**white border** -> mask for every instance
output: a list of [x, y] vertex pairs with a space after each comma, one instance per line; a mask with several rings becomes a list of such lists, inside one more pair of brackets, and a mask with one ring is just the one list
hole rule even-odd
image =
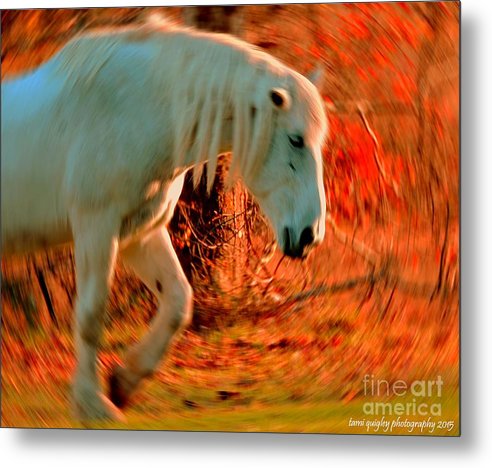
[[[492, 261], [491, 249], [492, 155], [492, 120], [490, 116], [492, 77], [491, 1], [463, 0], [462, 7], [462, 287], [462, 438], [454, 439], [351, 436], [287, 435], [141, 432], [49, 431], [0, 430], [0, 462], [2, 466], [61, 467], [68, 468], [111, 465], [122, 467], [181, 466], [214, 467], [271, 466], [275, 467], [348, 466], [368, 467], [397, 465], [403, 467], [426, 466], [491, 466], [486, 461], [490, 453], [492, 417], [491, 407], [492, 385], [491, 379], [492, 307], [491, 301]], [[22, 8], [96, 6], [181, 5], [187, 2], [176, 0], [170, 2], [157, 1], [93, 0], [2, 0], [1, 8]], [[240, 2], [218, 0], [214, 2], [228, 4]], [[195, 4], [208, 4], [196, 0]]]

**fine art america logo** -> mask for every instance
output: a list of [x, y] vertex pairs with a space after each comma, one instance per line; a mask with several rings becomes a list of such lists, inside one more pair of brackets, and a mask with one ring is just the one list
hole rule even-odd
[[431, 434], [435, 432], [451, 432], [455, 427], [454, 420], [442, 420], [442, 404], [441, 400], [443, 391], [444, 381], [440, 375], [431, 380], [418, 380], [410, 381], [402, 380], [390, 381], [383, 379], [377, 379], [373, 374], [366, 374], [362, 379], [363, 396], [366, 400], [361, 407], [364, 415], [362, 419], [349, 418], [348, 425], [349, 427], [375, 433], [414, 433]]
[[422, 402], [422, 398], [433, 399], [433, 400], [442, 398], [442, 387], [444, 383], [440, 375], [434, 380], [416, 380], [409, 383], [404, 380], [398, 380], [391, 383], [384, 379], [380, 380], [375, 380], [373, 375], [366, 374], [363, 379], [364, 391], [364, 397], [413, 397], [410, 401], [398, 402], [367, 401], [363, 406], [363, 411], [365, 415], [414, 416], [442, 416], [442, 406], [440, 401], [431, 403]]

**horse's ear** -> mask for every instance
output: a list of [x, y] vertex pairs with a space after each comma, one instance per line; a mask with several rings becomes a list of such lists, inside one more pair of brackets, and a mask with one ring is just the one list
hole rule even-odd
[[321, 64], [318, 64], [307, 76], [308, 79], [320, 90], [322, 86], [324, 81], [324, 69]]
[[273, 103], [277, 108], [285, 110], [289, 109], [291, 102], [290, 96], [286, 89], [280, 88], [273, 88], [270, 92], [270, 98]]

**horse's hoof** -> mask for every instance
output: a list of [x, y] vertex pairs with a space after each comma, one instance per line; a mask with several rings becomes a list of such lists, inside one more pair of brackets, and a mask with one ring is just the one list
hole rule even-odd
[[109, 398], [116, 407], [121, 408], [125, 407], [129, 403], [129, 398], [128, 385], [125, 385], [126, 381], [124, 375], [124, 371], [122, 367], [118, 365], [113, 370], [109, 378]]
[[101, 421], [126, 422], [126, 418], [120, 409], [118, 409], [105, 395], [99, 394], [92, 402], [87, 402], [83, 405], [75, 403], [75, 409], [76, 417], [85, 425], [91, 422]]
[[104, 418], [112, 421], [124, 423], [126, 422], [126, 418], [121, 410], [114, 404], [105, 395], [101, 395], [101, 399], [105, 407], [106, 412], [107, 416]]

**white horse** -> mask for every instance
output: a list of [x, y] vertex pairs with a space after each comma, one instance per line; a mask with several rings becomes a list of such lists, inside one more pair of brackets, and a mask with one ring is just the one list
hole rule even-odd
[[[324, 237], [326, 204], [322, 178], [322, 147], [328, 128], [322, 100], [315, 86], [307, 79], [252, 46], [233, 37], [156, 24], [141, 27], [93, 33], [72, 40], [50, 60], [32, 72], [2, 83], [1, 164], [1, 207], [3, 256], [68, 242], [74, 242], [77, 286], [75, 341], [78, 360], [72, 395], [79, 419], [122, 418], [121, 409], [144, 377], [150, 377], [177, 332], [189, 323], [192, 312], [192, 292], [173, 250], [167, 228], [181, 191], [185, 172], [192, 167], [197, 181], [207, 161], [208, 188], [212, 186], [219, 154], [232, 150], [231, 181], [240, 176], [271, 223], [282, 250], [291, 257], [302, 257]], [[110, 379], [110, 399], [101, 394], [96, 367], [97, 356], [107, 299], [118, 254], [158, 298], [159, 310], [144, 339], [129, 350], [121, 366], [116, 367]]]

